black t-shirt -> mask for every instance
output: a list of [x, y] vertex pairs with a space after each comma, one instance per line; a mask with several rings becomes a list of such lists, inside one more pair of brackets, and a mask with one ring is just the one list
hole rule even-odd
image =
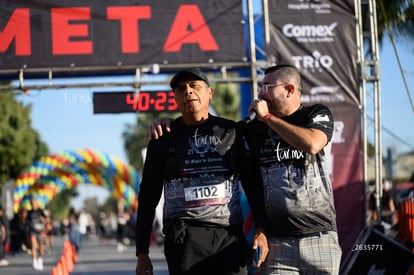
[[27, 218], [27, 225], [30, 233], [40, 233], [45, 231], [46, 229], [44, 221], [45, 217], [46, 217], [43, 211], [44, 210], [38, 209], [37, 210], [33, 210], [29, 211]]
[[293, 114], [283, 118], [287, 122], [301, 127], [318, 129], [324, 132], [328, 139], [328, 144], [316, 156], [306, 153], [291, 146], [269, 127], [256, 119], [247, 125], [246, 137], [250, 150], [250, 155], [252, 166], [262, 176], [265, 207], [267, 219], [267, 231], [269, 236], [280, 237], [298, 237], [302, 235], [324, 231], [332, 230], [336, 231], [336, 214], [334, 206], [333, 193], [329, 171], [330, 140], [333, 132], [333, 120], [332, 115], [328, 108], [320, 104], [307, 107], [303, 106]]
[[171, 123], [171, 132], [165, 134], [157, 140], [151, 140], [148, 146], [139, 195], [139, 203], [137, 219], [137, 254], [148, 252], [149, 235], [154, 217], [155, 208], [164, 188], [164, 230], [173, 222], [178, 219], [186, 220], [194, 224], [207, 225], [225, 227], [232, 225], [241, 225], [243, 221], [240, 203], [240, 194], [241, 190], [240, 179], [243, 178], [242, 184], [249, 201], [262, 202], [264, 201], [252, 197], [261, 195], [251, 191], [254, 187], [243, 184], [251, 177], [246, 172], [243, 155], [244, 149], [242, 139], [236, 130], [237, 126], [233, 121], [209, 115], [208, 119], [199, 125], [191, 126], [185, 125], [181, 117]]

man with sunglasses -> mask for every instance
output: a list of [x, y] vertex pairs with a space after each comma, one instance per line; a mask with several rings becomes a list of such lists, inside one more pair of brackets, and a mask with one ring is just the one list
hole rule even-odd
[[268, 239], [269, 252], [260, 274], [338, 274], [342, 252], [338, 240], [332, 185], [328, 169], [328, 160], [334, 123], [331, 111], [321, 103], [306, 107], [301, 103], [302, 83], [300, 74], [296, 68], [290, 65], [277, 65], [267, 68], [259, 94], [260, 100], [254, 100], [248, 110], [257, 113], [256, 119], [247, 125], [244, 134], [251, 150], [252, 169], [262, 175], [264, 200], [267, 220], [266, 235]]

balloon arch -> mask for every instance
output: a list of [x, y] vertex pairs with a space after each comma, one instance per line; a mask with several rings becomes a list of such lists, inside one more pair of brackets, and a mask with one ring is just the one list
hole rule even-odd
[[19, 209], [23, 207], [27, 209], [31, 209], [30, 198], [33, 197], [40, 203], [43, 208], [59, 193], [67, 189], [73, 188], [80, 184], [93, 184], [108, 189], [115, 198], [122, 201], [124, 205], [136, 209], [138, 203], [137, 196], [140, 180], [140, 175], [133, 167], [124, 163], [117, 158], [109, 155], [105, 153], [89, 149], [82, 149], [78, 150], [66, 151], [61, 153], [45, 156], [34, 162], [20, 174], [15, 183], [13, 212], [17, 213]]

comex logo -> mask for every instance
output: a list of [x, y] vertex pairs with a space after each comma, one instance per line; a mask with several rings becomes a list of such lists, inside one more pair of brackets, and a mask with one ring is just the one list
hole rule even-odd
[[334, 30], [339, 23], [335, 22], [329, 25], [300, 25], [288, 24], [284, 25], [282, 29], [283, 33], [286, 37], [293, 37], [297, 38], [299, 42], [333, 42]]
[[292, 59], [296, 67], [300, 69], [301, 68], [306, 70], [310, 70], [314, 71], [318, 70], [321, 71], [326, 70], [331, 68], [333, 64], [333, 60], [331, 56], [327, 55], [322, 55], [319, 51], [315, 51], [311, 54], [313, 55], [299, 56], [292, 56]]
[[283, 28], [283, 33], [288, 37], [315, 37], [334, 36], [333, 31], [338, 24], [339, 23], [335, 22], [330, 25], [302, 25], [286, 24]]

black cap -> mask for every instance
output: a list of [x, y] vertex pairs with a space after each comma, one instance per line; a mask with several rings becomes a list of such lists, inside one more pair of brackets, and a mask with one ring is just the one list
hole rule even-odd
[[197, 68], [198, 69], [194, 69], [184, 70], [179, 72], [174, 75], [170, 82], [170, 85], [173, 90], [175, 90], [174, 89], [178, 83], [180, 81], [184, 79], [201, 80], [207, 83], [208, 87], [209, 86], [209, 82], [207, 77], [201, 70]]

